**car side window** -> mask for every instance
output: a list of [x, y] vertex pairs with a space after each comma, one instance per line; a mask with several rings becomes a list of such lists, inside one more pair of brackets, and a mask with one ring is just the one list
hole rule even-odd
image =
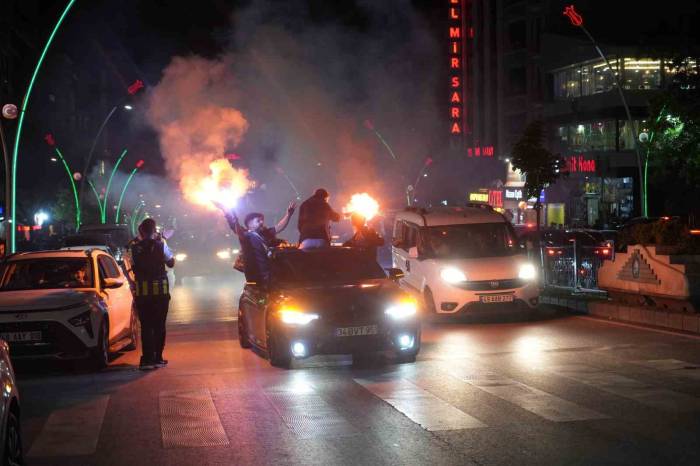
[[119, 278], [120, 276], [116, 263], [109, 257], [101, 254], [98, 258], [98, 262], [100, 271], [101, 278]]
[[416, 247], [417, 245], [418, 228], [414, 225], [406, 225], [404, 248], [407, 250], [413, 247]]
[[403, 246], [404, 236], [404, 229], [405, 225], [403, 221], [397, 220], [394, 225], [393, 235], [393, 239], [392, 243], [394, 247], [399, 247], [399, 248]]

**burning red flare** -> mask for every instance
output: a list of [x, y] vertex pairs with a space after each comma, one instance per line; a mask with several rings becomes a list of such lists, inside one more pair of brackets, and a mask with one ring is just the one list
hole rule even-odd
[[350, 202], [343, 208], [343, 212], [347, 214], [358, 213], [364, 217], [368, 221], [379, 213], [379, 203], [367, 193], [357, 193], [352, 195]]
[[247, 170], [233, 168], [227, 159], [223, 158], [211, 162], [209, 166], [209, 175], [203, 178], [193, 174], [184, 177], [181, 181], [181, 186], [184, 196], [188, 201], [212, 210], [217, 209], [212, 201], [216, 201], [229, 208], [233, 208], [237, 203], [248, 191], [254, 187], [254, 182], [249, 179]]

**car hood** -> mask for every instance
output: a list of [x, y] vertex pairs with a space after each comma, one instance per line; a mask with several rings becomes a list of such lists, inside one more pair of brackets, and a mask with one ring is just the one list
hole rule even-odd
[[51, 289], [47, 290], [30, 290], [10, 291], [0, 292], [0, 312], [8, 311], [57, 310], [76, 306], [94, 299], [94, 291], [81, 291], [73, 289], [66, 290], [56, 289]]
[[515, 256], [497, 257], [491, 257], [467, 259], [455, 259], [445, 260], [427, 259], [426, 262], [431, 262], [429, 270], [436, 270], [437, 275], [441, 269], [448, 267], [455, 267], [464, 273], [469, 281], [503, 280], [517, 278], [519, 274], [519, 269], [522, 264], [529, 262], [526, 256], [522, 255], [513, 255]]
[[373, 307], [378, 305], [383, 309], [385, 305], [406, 295], [396, 284], [389, 280], [372, 280], [361, 283], [353, 284], [322, 285], [307, 287], [291, 288], [280, 290], [278, 299], [281, 303], [287, 301], [294, 305], [309, 311], [316, 312], [328, 309], [339, 309], [352, 306], [361, 307]]

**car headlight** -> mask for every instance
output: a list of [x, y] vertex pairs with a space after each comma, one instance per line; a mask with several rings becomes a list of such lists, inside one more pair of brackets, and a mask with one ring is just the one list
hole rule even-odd
[[281, 321], [286, 324], [291, 325], [306, 325], [315, 320], [319, 318], [319, 314], [308, 313], [301, 311], [293, 309], [281, 309], [278, 313]]
[[231, 254], [230, 250], [226, 249], [224, 249], [216, 252], [216, 254], [218, 258], [223, 260], [227, 260], [231, 258]]
[[535, 266], [529, 263], [525, 263], [520, 265], [519, 272], [519, 278], [525, 280], [531, 280], [535, 279], [537, 275]]
[[454, 267], [448, 267], [441, 270], [440, 275], [443, 280], [448, 283], [453, 284], [463, 282], [467, 280], [466, 275], [460, 270]]
[[187, 259], [187, 254], [183, 253], [178, 253], [174, 256], [176, 261], [181, 262]]
[[384, 312], [394, 320], [402, 320], [414, 316], [417, 312], [417, 305], [415, 300], [405, 300], [388, 307]]

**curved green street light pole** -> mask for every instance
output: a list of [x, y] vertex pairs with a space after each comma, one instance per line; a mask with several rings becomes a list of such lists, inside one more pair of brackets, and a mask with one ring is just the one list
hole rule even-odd
[[126, 181], [122, 189], [119, 200], [117, 206], [115, 217], [115, 224], [119, 224], [119, 215], [124, 196], [127, 189], [132, 179], [136, 173], [142, 165], [141, 160], [132, 171]]
[[135, 220], [139, 212], [142, 207], [145, 207], [145, 203], [142, 199], [134, 209], [131, 215], [130, 222], [130, 224], [132, 235], [136, 236], [136, 224]]
[[[598, 44], [590, 33], [583, 25], [583, 18], [575, 9], [574, 5], [570, 5], [564, 8], [563, 15], [568, 17], [572, 25], [581, 29], [587, 37], [612, 74], [615, 81], [618, 93], [623, 105], [630, 128], [630, 131], [634, 131], [634, 125], [629, 107], [622, 85], [620, 77], [620, 73], [615, 73], [607, 57], [602, 51]], [[646, 195], [642, 161], [639, 147], [636, 137], [632, 137], [633, 144], [635, 149], [638, 169], [640, 198], [640, 207], [642, 211], [642, 216], [647, 218], [648, 214], [646, 207]]]
[[92, 180], [88, 180], [88, 183], [92, 190], [96, 198], [100, 215], [100, 219], [104, 217], [104, 212], [105, 208], [101, 200], [100, 199], [99, 194]]
[[76, 232], [79, 228], [81, 223], [81, 212], [76, 185], [71, 171], [67, 163], [60, 150], [55, 146], [55, 151], [62, 163], [68, 175], [71, 185], [74, 196], [76, 215]]
[[121, 162], [127, 153], [127, 149], [124, 149], [117, 161], [111, 172], [107, 185], [103, 201], [102, 218], [101, 217], [102, 224], [106, 224], [106, 211], [111, 184], [114, 176]]
[[7, 201], [11, 207], [11, 211], [10, 215], [12, 227], [10, 230], [10, 253], [16, 252], [16, 193], [17, 161], [20, 141], [25, 114], [27, 109], [30, 96], [39, 71], [49, 48], [60, 26], [64, 20], [68, 12], [76, 1], [74, 0], [69, 0], [61, 15], [55, 25], [48, 39], [40, 56], [31, 78], [19, 112], [19, 118], [15, 138], [13, 150], [11, 172], [11, 199]]

